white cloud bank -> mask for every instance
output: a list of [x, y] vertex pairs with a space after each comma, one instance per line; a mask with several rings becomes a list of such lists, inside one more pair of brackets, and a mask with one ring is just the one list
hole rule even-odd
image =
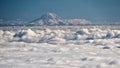
[[84, 19], [68, 19], [67, 21], [68, 23], [77, 24], [91, 24], [91, 21]]
[[21, 42], [19, 41], [28, 42], [32, 42], [45, 43], [49, 43], [47, 42], [51, 43], [55, 42], [54, 43], [60, 42], [61, 43], [66, 43], [66, 41], [75, 40], [76, 40], [76, 41], [81, 39], [83, 40], [87, 40], [92, 39], [90, 40], [99, 39], [109, 39], [116, 38], [120, 38], [120, 30], [116, 30], [106, 29], [105, 30], [96, 28], [92, 29], [80, 29], [76, 31], [72, 31], [58, 30], [60, 29], [55, 30], [47, 29], [47, 28], [44, 30], [34, 30], [34, 31], [30, 29], [26, 30], [12, 31], [6, 31], [0, 30], [0, 40], [7, 41], [16, 41]]
[[89, 29], [85, 28], [76, 30], [70, 29], [66, 29], [66, 26], [65, 29], [47, 29], [49, 28], [34, 30], [30, 29], [24, 30], [26, 29], [20, 30], [9, 30], [11, 31], [5, 30], [0, 30], [0, 68], [25, 68], [23, 67], [30, 68], [119, 68], [120, 64], [120, 30], [114, 29], [115, 30], [109, 29], [103, 29], [95, 28]]

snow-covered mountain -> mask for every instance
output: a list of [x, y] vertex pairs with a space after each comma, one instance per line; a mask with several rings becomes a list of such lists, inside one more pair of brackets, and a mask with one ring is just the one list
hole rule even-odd
[[56, 14], [54, 13], [47, 13], [42, 15], [41, 16], [41, 17], [36, 19], [29, 22], [26, 22], [19, 19], [13, 20], [8, 20], [0, 19], [0, 26], [44, 26], [42, 25], [49, 26], [54, 26], [55, 25], [59, 26], [63, 25], [62, 26], [66, 25], [70, 26], [68, 25], [79, 25], [83, 24], [98, 25], [120, 25], [120, 22], [108, 22], [94, 23], [88, 20], [84, 19], [80, 19], [74, 18], [76, 19], [72, 18], [74, 19], [64, 19]]
[[42, 25], [50, 26], [59, 25], [57, 26], [62, 25], [77, 25], [84, 24], [88, 24], [92, 23], [88, 20], [84, 19], [64, 19], [57, 15], [58, 14], [52, 13], [45, 13], [47, 14], [43, 14], [41, 17], [31, 21], [32, 22], [26, 22], [19, 20], [6, 20], [0, 19], [0, 26], [44, 26]]
[[41, 17], [30, 22], [29, 24], [34, 25], [64, 25], [65, 24], [63, 19], [55, 14], [56, 13], [46, 13], [48, 14], [43, 14]]
[[43, 14], [41, 17], [30, 22], [28, 23], [31, 25], [72, 25], [85, 24], [90, 24], [91, 22], [85, 19], [64, 19], [60, 17], [54, 13], [45, 13], [47, 14]]

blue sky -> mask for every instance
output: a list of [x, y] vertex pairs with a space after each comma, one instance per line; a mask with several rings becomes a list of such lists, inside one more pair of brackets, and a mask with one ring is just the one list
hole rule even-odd
[[113, 22], [111, 21], [115, 22], [120, 21], [120, 0], [0, 0], [0, 18], [11, 20], [9, 19], [20, 19], [28, 21], [30, 21], [34, 19], [38, 18], [43, 14], [48, 12], [52, 12], [57, 14], [62, 17], [67, 19], [74, 18], [84, 18], [90, 20], [94, 22], [103, 22], [107, 21], [108, 22]]

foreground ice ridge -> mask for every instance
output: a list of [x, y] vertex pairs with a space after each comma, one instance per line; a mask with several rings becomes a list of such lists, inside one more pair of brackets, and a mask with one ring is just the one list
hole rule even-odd
[[11, 31], [7, 31], [6, 29], [6, 31], [0, 30], [0, 41], [7, 41], [11, 42], [10, 41], [25, 42], [32, 43], [34, 42], [37, 43], [35, 42], [40, 43], [67, 43], [69, 41], [75, 41], [84, 40], [88, 40], [103, 39], [119, 39], [120, 37], [120, 30], [116, 30], [106, 29], [105, 30], [97, 28], [89, 29], [81, 29], [74, 31], [67, 29], [69, 30], [53, 30], [46, 28], [47, 29], [37, 30], [33, 30], [29, 29], [25, 30], [12, 31], [11, 29]]

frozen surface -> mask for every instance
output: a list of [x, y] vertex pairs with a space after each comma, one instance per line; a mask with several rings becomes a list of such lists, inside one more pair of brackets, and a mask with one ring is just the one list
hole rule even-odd
[[10, 30], [0, 30], [0, 68], [119, 68], [120, 66], [120, 30], [114, 29], [115, 30], [110, 29], [106, 29], [94, 28], [88, 29], [86, 28], [77, 30], [65, 29], [59, 30], [61, 29], [51, 29], [45, 28], [47, 29], [35, 30], [30, 29], [24, 30], [16, 30], [18, 31]]

